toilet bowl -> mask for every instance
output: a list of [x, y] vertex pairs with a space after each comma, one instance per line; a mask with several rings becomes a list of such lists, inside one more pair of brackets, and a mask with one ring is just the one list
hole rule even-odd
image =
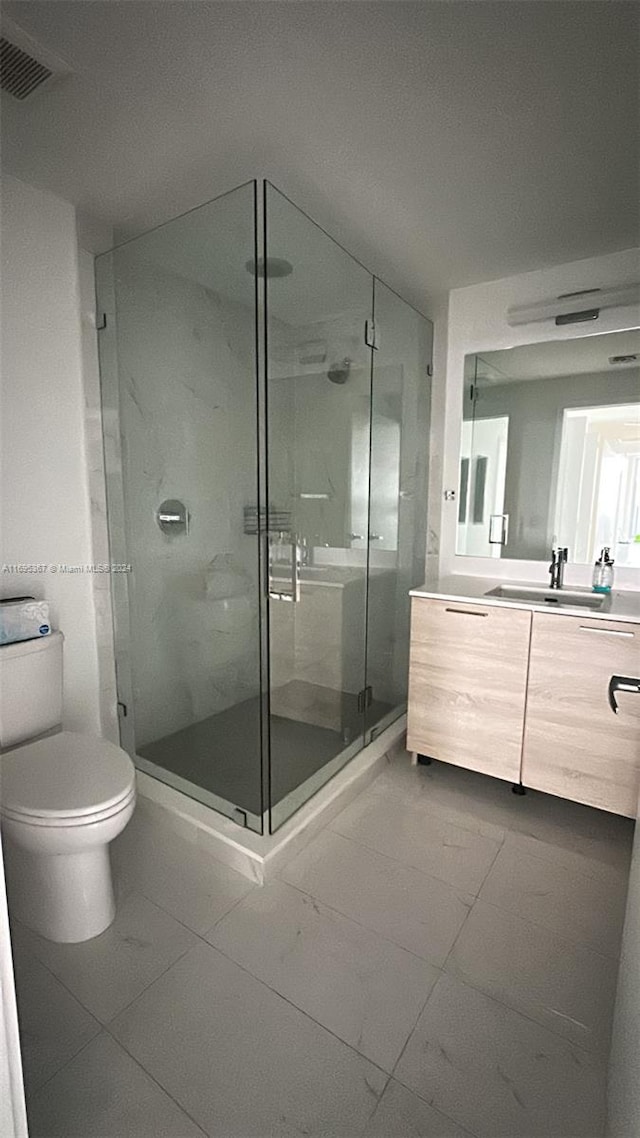
[[26, 925], [49, 940], [71, 943], [83, 941], [98, 935], [112, 923], [115, 911], [108, 846], [127, 824], [135, 808], [135, 768], [126, 752], [102, 738], [62, 730], [56, 734], [15, 748], [0, 757], [0, 822], [6, 841], [7, 871], [11, 912]]

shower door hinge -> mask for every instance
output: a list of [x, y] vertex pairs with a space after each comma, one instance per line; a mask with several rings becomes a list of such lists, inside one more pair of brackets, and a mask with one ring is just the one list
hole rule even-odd
[[95, 327], [97, 331], [104, 330], [107, 325], [107, 318], [106, 313], [101, 313], [97, 312], [95, 316]]
[[376, 350], [378, 349], [378, 344], [376, 340], [376, 328], [374, 320], [367, 319], [365, 322], [365, 332], [364, 337], [366, 346]]
[[373, 699], [373, 694], [371, 685], [368, 685], [358, 693], [357, 700], [357, 709], [359, 713], [363, 713], [367, 708], [371, 706]]

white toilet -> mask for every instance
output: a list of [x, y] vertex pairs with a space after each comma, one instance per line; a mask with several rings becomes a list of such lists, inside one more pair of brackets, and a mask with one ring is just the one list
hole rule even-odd
[[120, 747], [92, 735], [59, 730], [62, 714], [62, 633], [56, 631], [42, 638], [0, 646], [0, 821], [3, 833], [11, 912], [27, 926], [54, 942], [80, 942], [96, 936], [109, 926], [115, 914], [108, 845], [125, 827], [135, 808], [135, 770], [131, 759]]

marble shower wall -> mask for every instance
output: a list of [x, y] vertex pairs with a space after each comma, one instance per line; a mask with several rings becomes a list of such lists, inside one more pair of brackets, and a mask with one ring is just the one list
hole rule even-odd
[[[139, 747], [259, 693], [258, 603], [258, 538], [243, 533], [243, 507], [256, 501], [257, 451], [253, 306], [230, 302], [208, 288], [151, 264], [142, 263], [134, 248], [128, 257], [124, 249], [117, 253], [117, 333], [120, 435], [127, 558], [133, 564], [129, 579], [130, 663], [135, 713], [135, 742]], [[172, 536], [160, 531], [154, 515], [164, 499], [182, 500], [189, 512], [189, 533]]]

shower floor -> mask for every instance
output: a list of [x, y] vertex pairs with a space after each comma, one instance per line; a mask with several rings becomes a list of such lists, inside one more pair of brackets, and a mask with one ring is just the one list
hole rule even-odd
[[[262, 814], [260, 762], [260, 697], [257, 696], [137, 749], [139, 754], [159, 767], [173, 773], [253, 814]], [[271, 714], [271, 783], [272, 805], [279, 802], [340, 753], [362, 730], [362, 715], [357, 708], [357, 694], [338, 693], [341, 707], [341, 725], [339, 730], [302, 720], [294, 716]], [[304, 683], [304, 717], [315, 698], [322, 704], [325, 689]], [[375, 701], [368, 710], [368, 722], [371, 726], [391, 710], [391, 704]]]

